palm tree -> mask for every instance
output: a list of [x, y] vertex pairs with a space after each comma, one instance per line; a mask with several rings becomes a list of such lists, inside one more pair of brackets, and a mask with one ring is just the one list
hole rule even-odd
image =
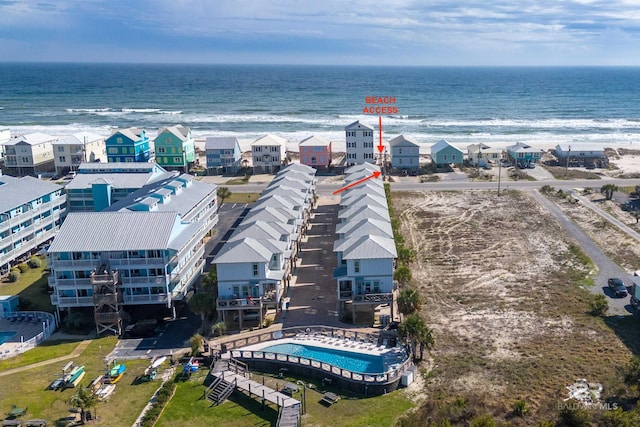
[[220, 187], [218, 190], [217, 195], [220, 200], [220, 205], [224, 204], [224, 200], [230, 197], [232, 193], [229, 189], [228, 187]]
[[220, 335], [218, 336], [223, 336], [227, 329], [227, 326], [225, 322], [220, 321], [220, 322], [215, 323], [211, 328], [212, 332], [215, 336], [216, 332]]
[[398, 267], [394, 273], [394, 279], [404, 285], [411, 281], [412, 277], [412, 274], [409, 268], [403, 265], [402, 265]]
[[417, 358], [417, 352], [418, 342], [421, 337], [426, 334], [427, 329], [425, 321], [419, 314], [414, 313], [407, 316], [404, 321], [399, 327], [399, 331], [400, 335], [406, 338], [410, 341], [412, 354], [415, 360]]
[[398, 259], [401, 263], [406, 265], [410, 263], [414, 260], [415, 256], [415, 251], [411, 249], [404, 247], [402, 247], [398, 249]]
[[422, 333], [418, 338], [419, 350], [419, 360], [423, 360], [423, 354], [425, 350], [429, 351], [434, 347], [436, 342], [435, 337], [433, 333], [433, 330], [425, 326], [425, 330]]
[[86, 418], [87, 410], [97, 405], [98, 399], [96, 395], [87, 387], [81, 385], [76, 388], [74, 395], [69, 399], [68, 403], [74, 407], [80, 408], [80, 412], [81, 422], [83, 423], [88, 420]]
[[412, 288], [405, 288], [400, 291], [397, 299], [397, 303], [399, 312], [404, 316], [415, 313], [420, 309], [421, 303], [421, 299], [420, 295], [418, 291]]
[[601, 187], [600, 192], [604, 195], [606, 200], [611, 200], [613, 196], [614, 192], [619, 190], [619, 187], [614, 184], [606, 184]]
[[201, 318], [202, 326], [202, 330], [204, 330], [206, 317], [209, 314], [214, 310], [214, 305], [215, 301], [211, 294], [205, 292], [201, 292], [194, 295], [189, 302], [189, 305], [192, 311], [197, 314], [200, 314]]
[[191, 356], [196, 356], [201, 350], [203, 348], [204, 340], [203, 336], [199, 334], [194, 334], [189, 340], [191, 347]]
[[201, 283], [203, 289], [208, 293], [214, 297], [218, 295], [218, 290], [217, 285], [218, 287], [217, 270], [214, 264], [211, 269], [207, 274], [207, 275], [202, 278]]

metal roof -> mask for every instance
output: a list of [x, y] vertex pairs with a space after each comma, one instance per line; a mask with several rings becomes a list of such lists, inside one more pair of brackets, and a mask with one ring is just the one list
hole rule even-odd
[[206, 137], [205, 142], [205, 150], [236, 150], [236, 147], [240, 151], [239, 141], [237, 137]]
[[53, 136], [44, 133], [38, 132], [22, 135], [11, 139], [3, 144], [8, 146], [23, 143], [30, 145], [37, 145], [48, 142], [53, 142], [57, 140], [57, 138]]
[[397, 254], [394, 240], [383, 236], [373, 235], [367, 235], [363, 236], [345, 239], [345, 246], [342, 250], [342, 259], [383, 259], [396, 258]]
[[368, 234], [374, 234], [385, 235], [393, 239], [393, 233], [392, 228], [389, 222], [371, 218], [367, 218], [357, 221], [349, 221], [342, 223], [336, 225], [336, 234], [342, 234], [346, 237], [360, 236], [364, 230]]
[[359, 120], [356, 121], [350, 124], [345, 127], [345, 130], [356, 129], [366, 129], [371, 130], [375, 129], [373, 127], [366, 124], [361, 123]]
[[5, 175], [0, 175], [0, 213], [6, 212], [15, 208], [61, 189], [61, 186], [47, 181], [40, 180], [36, 178], [29, 176], [18, 178]]
[[56, 141], [53, 142], [53, 145], [81, 145], [85, 143], [85, 137], [86, 139], [86, 143], [92, 143], [96, 141], [104, 140], [105, 137], [94, 133], [88, 132], [81, 132], [61, 137]]
[[249, 145], [253, 146], [280, 146], [286, 148], [286, 144], [287, 140], [279, 136], [271, 134], [263, 136], [256, 140]]
[[88, 252], [142, 250], [164, 250], [169, 248], [171, 238], [176, 230], [180, 228], [180, 219], [177, 212], [83, 212], [79, 213], [70, 213], [66, 218], [48, 250], [50, 252]]
[[214, 264], [232, 264], [254, 262], [268, 262], [271, 260], [272, 254], [266, 247], [257, 240], [252, 238], [244, 238], [239, 240], [226, 242], [219, 252], [215, 257], [213, 261]]
[[404, 137], [404, 135], [400, 135], [390, 140], [389, 143], [390, 147], [410, 147], [414, 148], [419, 146], [418, 144], [409, 140]]
[[325, 138], [318, 136], [315, 136], [315, 135], [302, 140], [299, 144], [300, 147], [305, 146], [319, 146], [326, 147], [330, 145], [331, 141]]

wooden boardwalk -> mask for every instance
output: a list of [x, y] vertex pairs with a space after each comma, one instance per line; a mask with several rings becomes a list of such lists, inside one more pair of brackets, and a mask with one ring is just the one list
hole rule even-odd
[[246, 391], [255, 396], [266, 400], [279, 406], [285, 407], [290, 407], [300, 405], [301, 402], [282, 393], [278, 392], [255, 381], [245, 378], [244, 376], [228, 370], [221, 372], [216, 372], [212, 374], [218, 377], [222, 376], [225, 381], [232, 383], [235, 381], [236, 388]]

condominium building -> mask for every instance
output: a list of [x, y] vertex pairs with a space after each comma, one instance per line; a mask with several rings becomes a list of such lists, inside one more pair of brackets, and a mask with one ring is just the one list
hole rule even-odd
[[54, 237], [66, 212], [66, 197], [62, 191], [62, 186], [30, 177], [15, 178], [10, 176], [0, 176], [0, 273], [6, 273], [13, 265], [22, 261]]
[[48, 250], [50, 271], [49, 284], [54, 290], [50, 300], [60, 313], [81, 307], [92, 307], [98, 333], [109, 332], [120, 334], [123, 322], [137, 306], [152, 306], [161, 315], [166, 313], [165, 308], [175, 317], [175, 303], [184, 299], [202, 272], [205, 260], [204, 239], [218, 222], [217, 185], [195, 181], [192, 176], [183, 174], [141, 189], [109, 207], [103, 212], [88, 212], [70, 213]]
[[133, 163], [82, 163], [78, 168], [76, 176], [65, 187], [70, 212], [98, 212], [106, 209], [110, 206], [125, 198], [132, 193], [146, 186], [177, 176], [177, 172], [171, 172], [167, 171], [155, 163]]

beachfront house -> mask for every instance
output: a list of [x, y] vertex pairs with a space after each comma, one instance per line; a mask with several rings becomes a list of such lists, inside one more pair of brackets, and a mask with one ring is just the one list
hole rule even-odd
[[57, 141], [57, 138], [47, 134], [36, 132], [15, 137], [4, 143], [5, 151], [5, 167], [8, 173], [14, 176], [22, 176], [29, 175], [36, 176], [43, 173], [52, 173], [55, 169], [53, 143]]
[[150, 140], [143, 129], [133, 128], [128, 128], [124, 129], [117, 129], [113, 130], [112, 135], [105, 139], [108, 162], [118, 163], [119, 162], [148, 162], [151, 158], [151, 153]]
[[10, 129], [7, 127], [0, 127], [0, 164], [4, 164], [5, 150], [5, 144], [10, 141], [11, 137]]
[[485, 167], [489, 165], [497, 165], [502, 155], [502, 149], [493, 147], [482, 143], [472, 144], [467, 147], [467, 157], [471, 165], [477, 167]]
[[184, 126], [177, 125], [159, 129], [158, 134], [154, 140], [155, 162], [167, 170], [178, 170], [188, 172], [189, 167], [194, 163], [196, 158], [195, 151], [195, 143], [190, 128]]
[[444, 167], [450, 165], [459, 165], [463, 163], [463, 152], [444, 139], [439, 141], [431, 147], [431, 158], [433, 163], [435, 163], [437, 167]]
[[506, 147], [507, 154], [510, 160], [514, 162], [518, 167], [525, 168], [530, 166], [536, 163], [541, 159], [543, 151], [532, 147], [527, 144], [520, 142], [516, 143], [516, 144]]
[[556, 145], [555, 149], [555, 154], [559, 163], [562, 165], [575, 166], [587, 166], [592, 165], [600, 167], [606, 167], [608, 160], [604, 148], [599, 144], [584, 143], [576, 144], [569, 144], [564, 143]]
[[251, 143], [254, 173], [258, 174], [267, 173], [272, 174], [279, 171], [286, 156], [286, 139], [276, 135], [269, 134], [262, 137]]
[[241, 164], [242, 152], [240, 147], [238, 138], [234, 137], [207, 137], [205, 141], [206, 163], [206, 167], [210, 173], [219, 174], [233, 174], [239, 171]]
[[332, 156], [332, 142], [328, 139], [317, 136], [312, 136], [302, 140], [299, 144], [299, 149], [300, 163], [315, 168], [326, 168], [331, 164]]
[[345, 127], [346, 137], [346, 164], [348, 165], [361, 164], [366, 162], [375, 163], [373, 134], [374, 128], [359, 121], [356, 121]]
[[63, 193], [63, 187], [47, 181], [43, 181], [30, 176], [19, 178], [15, 178], [10, 176], [0, 175], [0, 274], [8, 273], [11, 267], [27, 259], [30, 254], [34, 253], [52, 239], [59, 228], [66, 213], [66, 197]]
[[89, 132], [81, 132], [75, 134], [63, 137], [53, 142], [55, 171], [58, 176], [62, 176], [71, 171], [76, 171], [79, 167], [81, 163], [92, 162], [107, 162], [106, 154], [105, 137]]
[[402, 134], [388, 141], [389, 143], [391, 154], [391, 168], [398, 170], [415, 170], [419, 168], [419, 145], [407, 139]]
[[176, 176], [178, 172], [169, 172], [155, 163], [147, 162], [145, 163], [83, 163], [79, 166], [76, 176], [65, 186], [68, 208], [70, 212], [99, 212], [125, 198], [130, 194], [144, 187]]

